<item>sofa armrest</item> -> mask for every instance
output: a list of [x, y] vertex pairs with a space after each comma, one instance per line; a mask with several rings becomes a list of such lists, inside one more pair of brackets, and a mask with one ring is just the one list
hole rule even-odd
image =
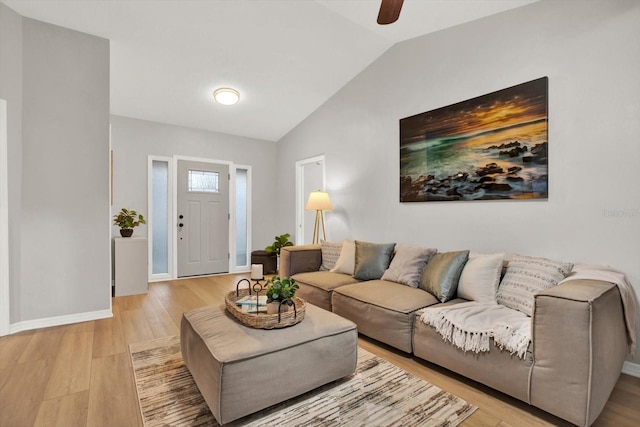
[[532, 325], [532, 333], [534, 360], [530, 380], [530, 399], [532, 404], [575, 424], [585, 426], [591, 425], [599, 415], [616, 383], [626, 356], [627, 341], [622, 304], [617, 286], [611, 283], [595, 280], [573, 280], [536, 294]]
[[294, 246], [282, 247], [280, 255], [280, 260], [279, 273], [281, 277], [290, 277], [295, 274], [305, 272], [318, 271], [322, 263], [321, 254], [321, 245], [300, 245], [298, 246]]

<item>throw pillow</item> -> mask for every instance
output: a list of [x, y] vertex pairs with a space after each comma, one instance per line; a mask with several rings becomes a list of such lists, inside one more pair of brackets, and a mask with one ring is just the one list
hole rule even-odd
[[469, 258], [462, 271], [458, 285], [457, 292], [457, 296], [464, 299], [486, 303], [496, 303], [496, 294], [500, 281], [500, 279], [505, 253], [483, 254], [470, 252]]
[[435, 254], [428, 262], [422, 273], [420, 281], [419, 287], [434, 295], [440, 302], [445, 302], [455, 297], [458, 283], [462, 270], [468, 258], [469, 250], [464, 251], [448, 252]]
[[342, 243], [342, 247], [338, 258], [333, 268], [330, 269], [331, 272], [353, 275], [354, 274], [355, 258], [355, 241], [345, 240]]
[[355, 259], [354, 278], [361, 280], [373, 280], [380, 279], [390, 264], [393, 253], [395, 247], [395, 243], [383, 244], [372, 243], [359, 241], [355, 241]]
[[322, 264], [320, 268], [321, 271], [328, 271], [332, 269], [335, 265], [340, 255], [342, 246], [342, 242], [333, 242], [321, 241]]
[[389, 267], [382, 276], [382, 280], [395, 282], [417, 288], [420, 281], [422, 271], [429, 260], [438, 250], [434, 248], [430, 248], [414, 247], [402, 244], [399, 244], [393, 257]]
[[568, 275], [573, 267], [572, 263], [554, 261], [544, 258], [523, 256], [514, 254], [509, 261], [505, 275], [499, 287], [497, 295], [497, 302], [508, 307], [522, 312], [530, 316], [532, 315], [535, 294], [554, 286]]

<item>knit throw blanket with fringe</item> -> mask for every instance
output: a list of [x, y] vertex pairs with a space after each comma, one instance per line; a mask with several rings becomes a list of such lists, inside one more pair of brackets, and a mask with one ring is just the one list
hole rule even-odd
[[518, 356], [524, 358], [531, 339], [531, 318], [525, 314], [496, 303], [481, 303], [472, 301], [443, 306], [433, 306], [424, 311], [420, 318], [422, 322], [435, 328], [445, 341], [449, 342], [464, 351], [472, 351], [476, 353], [489, 351], [491, 337], [498, 347]]

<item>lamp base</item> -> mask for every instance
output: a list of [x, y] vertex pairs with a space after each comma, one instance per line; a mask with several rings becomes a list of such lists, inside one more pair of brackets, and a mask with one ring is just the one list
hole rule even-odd
[[326, 240], [326, 233], [324, 219], [323, 210], [316, 210], [316, 214], [315, 221], [313, 236], [312, 244], [320, 244], [319, 238], [320, 240], [319, 232], [321, 226], [322, 232], [323, 240]]

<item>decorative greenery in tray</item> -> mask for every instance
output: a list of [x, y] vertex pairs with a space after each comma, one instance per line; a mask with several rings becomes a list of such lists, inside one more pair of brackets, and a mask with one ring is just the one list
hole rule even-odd
[[274, 276], [267, 281], [267, 288], [266, 293], [267, 299], [267, 303], [276, 302], [280, 302], [286, 299], [290, 299], [294, 297], [297, 290], [298, 290], [299, 286], [294, 279], [285, 277], [281, 278], [278, 276]]

